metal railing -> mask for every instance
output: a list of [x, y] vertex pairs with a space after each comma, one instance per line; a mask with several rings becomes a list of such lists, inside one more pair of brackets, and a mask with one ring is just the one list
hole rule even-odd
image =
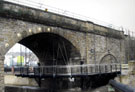
[[97, 64], [96, 65], [94, 64], [90, 64], [86, 65], [63, 65], [47, 66], [31, 67], [20, 67], [20, 74], [25, 75], [31, 75], [29, 74], [38, 75], [55, 75], [53, 74], [58, 75], [90, 75], [103, 73], [107, 73], [120, 72], [121, 70], [121, 65], [119, 64], [112, 64], [108, 65], [104, 64], [99, 64], [101, 65]]
[[124, 31], [125, 34], [127, 34], [127, 29], [125, 29], [125, 28], [114, 25], [113, 24], [98, 20], [93, 18], [87, 17], [82, 15], [67, 11], [68, 10], [65, 10], [54, 7], [49, 6], [44, 4], [40, 2], [36, 2], [31, 0], [5, 0], [3, 1], [11, 2], [17, 4], [26, 6], [38, 9], [45, 11], [47, 11], [55, 13], [66, 16], [77, 19], [81, 20], [95, 22], [93, 23], [97, 24], [107, 27], [121, 31]]

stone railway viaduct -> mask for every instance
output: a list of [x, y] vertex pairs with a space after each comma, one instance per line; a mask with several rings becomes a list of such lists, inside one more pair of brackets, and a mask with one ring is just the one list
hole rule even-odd
[[[99, 25], [89, 21], [84, 21], [65, 16], [64, 16], [50, 12], [43, 11], [36, 9], [20, 5], [17, 5], [12, 3], [1, 1], [0, 4], [0, 92], [4, 91], [4, 57], [5, 55], [8, 51], [14, 44], [18, 43], [22, 44], [32, 50], [43, 64], [53, 64], [50, 62], [45, 62], [44, 54], [49, 48], [48, 59], [49, 59], [53, 58], [52, 53], [53, 53], [52, 48], [54, 48], [54, 54], [58, 53], [57, 52], [56, 49], [57, 49], [59, 45], [57, 44], [63, 45], [64, 42], [65, 47], [61, 48], [64, 53], [64, 48], [66, 49], [67, 55], [67, 59], [66, 64], [80, 64], [80, 60], [83, 60], [85, 64], [89, 64], [112, 63], [123, 63], [125, 60], [125, 55], [124, 36], [124, 32]], [[63, 64], [61, 60], [59, 64]], [[62, 57], [61, 55], [59, 58]]]

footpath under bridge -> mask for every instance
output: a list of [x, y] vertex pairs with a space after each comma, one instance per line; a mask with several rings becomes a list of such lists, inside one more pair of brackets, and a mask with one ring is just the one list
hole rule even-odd
[[44, 78], [53, 78], [54, 80], [57, 79], [61, 78], [62, 79], [67, 78], [71, 78], [80, 79], [80, 86], [82, 89], [86, 89], [90, 87], [92, 87], [94, 88], [108, 84], [108, 83], [110, 79], [114, 79], [117, 75], [121, 74], [121, 64], [85, 64], [87, 65], [83, 64], [85, 65], [59, 65], [45, 66], [41, 66], [30, 68], [32, 67], [20, 67], [20, 71], [19, 72], [15, 72], [15, 75], [19, 77], [22, 77], [35, 78], [40, 88], [42, 83], [41, 80]]
[[121, 65], [119, 64], [85, 64], [87, 65], [83, 64], [85, 65], [59, 65], [45, 66], [29, 67], [20, 67], [20, 71], [15, 73], [17, 77], [18, 76], [25, 77], [36, 78], [40, 77], [41, 78], [49, 78], [53, 77], [51, 78], [60, 77], [80, 77], [87, 76], [100, 75], [107, 74], [105, 75], [110, 74], [121, 74]]

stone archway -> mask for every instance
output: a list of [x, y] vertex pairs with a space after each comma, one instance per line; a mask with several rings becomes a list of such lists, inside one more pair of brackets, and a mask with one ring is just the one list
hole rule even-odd
[[82, 41], [82, 39], [80, 39], [80, 36], [77, 36], [76, 33], [71, 30], [61, 28], [57, 27], [52, 27], [44, 25], [32, 23], [16, 20], [12, 20], [12, 19], [7, 21], [7, 19], [3, 19], [0, 21], [4, 21], [5, 24], [2, 24], [1, 22], [1, 28], [5, 28], [1, 30], [1, 32], [3, 36], [2, 41], [0, 37], [0, 68], [1, 72], [0, 77], [1, 78], [0, 85], [1, 83], [0, 88], [0, 90], [4, 90], [4, 57], [7, 52], [8, 52], [11, 47], [20, 41], [29, 36], [35, 35], [41, 33], [51, 33], [59, 36], [62, 37], [70, 43], [72, 44], [72, 47], [77, 48], [72, 50], [73, 51], [77, 52], [81, 55], [78, 57], [82, 57], [84, 56], [81, 51], [82, 51], [81, 48], [79, 41], [81, 40]]
[[80, 47], [79, 46], [78, 41], [74, 40], [73, 35], [75, 35], [75, 33], [71, 32], [65, 32], [63, 31], [67, 31], [69, 30], [64, 30], [60, 28], [51, 27], [43, 26], [42, 27], [38, 27], [34, 29], [35, 28], [30, 28], [23, 30], [18, 31], [20, 32], [16, 32], [16, 31], [12, 33], [11, 31], [10, 37], [11, 38], [7, 40], [2, 43], [0, 49], [1, 50], [0, 55], [4, 56], [7, 52], [12, 46], [20, 41], [25, 38], [29, 36], [30, 36], [41, 33], [50, 33], [58, 35], [64, 38], [70, 42], [78, 51], [80, 51]]
[[39, 61], [43, 64], [48, 65], [52, 65], [52, 62], [50, 61], [54, 61], [54, 64], [62, 65], [66, 64], [65, 65], [70, 63], [75, 64], [73, 63], [77, 64], [78, 63], [79, 65], [79, 62], [68, 62], [70, 61], [76, 58], [76, 57], [80, 58], [81, 56], [79, 52], [76, 48], [77, 47], [74, 47], [72, 43], [63, 37], [62, 37], [59, 35], [52, 33], [37, 33], [39, 34], [35, 34], [27, 37], [19, 41], [20, 44], [22, 44], [27, 47], [36, 54], [39, 59]]
[[107, 64], [118, 63], [117, 59], [114, 55], [110, 54], [107, 54], [103, 56], [100, 61], [100, 64]]
[[[44, 48], [53, 48], [52, 44], [50, 43], [52, 42], [56, 42], [54, 44], [54, 47], [55, 45], [57, 49], [58, 47], [57, 42], [58, 42], [62, 45], [64, 41], [64, 45], [65, 43], [66, 45], [65, 47], [67, 52], [68, 52], [66, 64], [68, 64], [71, 57], [72, 58], [81, 57], [80, 52], [74, 45], [76, 43], [72, 44], [71, 41], [70, 43], [71, 37], [70, 40], [67, 40], [67, 38], [69, 36], [66, 36], [62, 37], [64, 36], [59, 35], [59, 33], [47, 32], [49, 31], [45, 32], [41, 32], [41, 31], [36, 33], [32, 33], [30, 29], [28, 32], [24, 31], [19, 33], [14, 34], [13, 38], [12, 38], [4, 44], [3, 45], [1, 48], [3, 49], [2, 55], [0, 56], [4, 56], [4, 55], [14, 44], [18, 42], [18, 43], [22, 44], [30, 49], [37, 55], [40, 60], [40, 61], [44, 61], [44, 58], [43, 58], [39, 56], [43, 56], [43, 53], [40, 52], [47, 50], [43, 48], [45, 47], [43, 46], [47, 46]], [[4, 57], [0, 57], [2, 58], [0, 59], [3, 64], [1, 64], [3, 71], [2, 75], [4, 75]], [[34, 48], [34, 44], [35, 42], [39, 43], [39, 48]], [[53, 64], [48, 61], [49, 62], [43, 63], [45, 64], [49, 64], [47, 65]], [[3, 83], [2, 81], [0, 82], [4, 85], [4, 78], [2, 77]], [[52, 53], [49, 53], [50, 57], [51, 59], [52, 57]], [[62, 49], [62, 53], [64, 50], [64, 46]], [[12, 41], [14, 37], [14, 39], [16, 40]], [[61, 62], [58, 64], [62, 64], [62, 62]], [[3, 86], [2, 86], [3, 89], [5, 87]], [[58, 57], [60, 58], [63, 56]], [[40, 29], [39, 29], [37, 30], [42, 30]], [[40, 49], [40, 50], [37, 49], [41, 48]], [[48, 44], [50, 45], [45, 45]], [[56, 54], [56, 49], [55, 52]], [[80, 63], [79, 61], [78, 64]], [[66, 37], [65, 39], [64, 37], [65, 37]], [[65, 55], [64, 57], [66, 57]], [[53, 40], [54, 38], [54, 41]], [[50, 80], [49, 81], [50, 83]]]

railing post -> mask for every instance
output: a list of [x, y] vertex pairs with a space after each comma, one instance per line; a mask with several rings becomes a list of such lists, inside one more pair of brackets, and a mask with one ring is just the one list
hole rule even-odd
[[23, 75], [25, 75], [25, 69], [26, 68], [22, 67], [23, 71]]
[[96, 64], [94, 68], [95, 68], [94, 71], [95, 69], [95, 74], [96, 72]]
[[91, 73], [93, 73], [93, 67], [91, 67]]
[[101, 73], [101, 68], [99, 64], [99, 73]]
[[120, 73], [122, 73], [122, 67], [120, 63]]
[[81, 66], [85, 63], [82, 61], [80, 61], [80, 65], [81, 75], [83, 72], [83, 67]]
[[96, 69], [97, 67], [97, 73], [99, 73], [99, 65], [97, 65]]
[[117, 65], [115, 63], [115, 72], [117, 72]]
[[86, 66], [86, 73], [88, 76], [88, 66]]
[[[83, 70], [82, 66], [84, 62], [82, 60], [80, 63], [81, 75], [82, 75], [83, 71]], [[81, 89], [83, 89], [83, 81], [84, 81], [82, 76], [81, 77]]]
[[42, 68], [43, 69], [44, 68], [40, 67], [40, 76], [42, 76], [43, 72]]
[[71, 68], [71, 76], [72, 78], [72, 73], [73, 71], [71, 66]]
[[44, 67], [42, 67], [42, 75], [44, 75]]
[[55, 75], [57, 75], [57, 67], [55, 67]]
[[26, 67], [27, 71], [27, 76], [29, 73], [29, 69], [30, 68]]
[[22, 74], [21, 70], [21, 66], [20, 68], [19, 66], [20, 74]]
[[98, 73], [98, 65], [95, 65], [95, 73]]
[[111, 74], [112, 72], [112, 63], [110, 66]]
[[92, 67], [90, 65], [90, 73], [94, 73], [92, 71]]
[[56, 66], [53, 66], [53, 75], [56, 75]]
[[107, 65], [105, 65], [105, 73], [107, 73], [108, 72], [107, 67]]
[[24, 73], [23, 67], [22, 66], [21, 68], [22, 76]]
[[34, 77], [35, 75], [35, 67], [33, 67]]
[[41, 71], [40, 72], [40, 67], [38, 67], [38, 70], [39, 74], [37, 75], [40, 75]]

